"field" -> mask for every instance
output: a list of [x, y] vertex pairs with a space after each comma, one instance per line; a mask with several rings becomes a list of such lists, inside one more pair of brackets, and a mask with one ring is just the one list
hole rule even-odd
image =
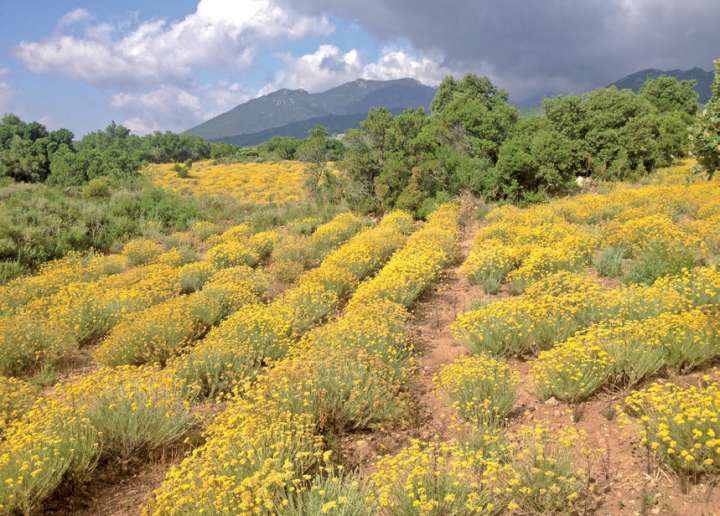
[[211, 161], [200, 161], [194, 163], [187, 177], [182, 177], [174, 170], [175, 164], [151, 165], [147, 172], [156, 185], [181, 193], [188, 193], [196, 195], [217, 195], [230, 196], [242, 202], [256, 204], [283, 204], [297, 202], [304, 200], [303, 169], [304, 165], [298, 162], [216, 164]]
[[[0, 289], [0, 514], [281, 514], [285, 515], [648, 514], [715, 514], [720, 503], [715, 487], [720, 469], [720, 294], [720, 182], [694, 178], [688, 161], [645, 178], [642, 184], [590, 184], [583, 193], [528, 207], [489, 206], [467, 197], [440, 205], [421, 223], [404, 211], [391, 211], [378, 220], [349, 213], [281, 218], [272, 226], [197, 224], [174, 240], [134, 240], [112, 255], [74, 255], [46, 264], [36, 275], [17, 278]], [[163, 187], [198, 195], [222, 193], [255, 204], [301, 202], [302, 172], [295, 163], [214, 165], [196, 162], [186, 179], [165, 164], [147, 172]]]

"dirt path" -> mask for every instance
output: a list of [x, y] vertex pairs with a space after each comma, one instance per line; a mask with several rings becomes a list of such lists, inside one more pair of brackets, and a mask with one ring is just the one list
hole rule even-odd
[[417, 437], [428, 439], [436, 438], [447, 439], [452, 435], [453, 423], [453, 412], [446, 399], [439, 396], [434, 392], [433, 377], [445, 365], [468, 353], [466, 349], [452, 338], [450, 329], [451, 325], [458, 315], [470, 309], [472, 303], [481, 298], [483, 294], [482, 288], [470, 284], [466, 278], [460, 274], [459, 268], [472, 248], [475, 234], [481, 225], [474, 215], [473, 207], [465, 206], [464, 210], [467, 218], [462, 230], [458, 247], [459, 255], [454, 266], [448, 269], [435, 289], [421, 299], [414, 311], [415, 317], [412, 326], [412, 342], [419, 348], [418, 375], [416, 381], [417, 397], [419, 401], [419, 419], [417, 423]]

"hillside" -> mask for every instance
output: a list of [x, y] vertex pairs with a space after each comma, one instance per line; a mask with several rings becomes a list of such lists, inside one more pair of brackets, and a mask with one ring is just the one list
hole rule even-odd
[[[435, 90], [412, 79], [402, 79], [387, 81], [375, 81], [359, 79], [322, 92], [312, 94], [300, 89], [296, 90], [282, 89], [239, 105], [232, 109], [186, 131], [210, 140], [239, 141], [246, 145], [263, 141], [264, 135], [306, 136], [305, 127], [311, 127], [316, 123], [324, 123], [334, 132], [341, 132], [356, 125], [358, 121], [363, 119], [371, 107], [383, 106], [393, 111], [422, 106], [428, 109]], [[245, 135], [257, 135], [247, 138], [239, 138]]]
[[[278, 514], [354, 514], [465, 515], [470, 502], [478, 514], [717, 514], [720, 493], [707, 487], [717, 474], [720, 397], [719, 344], [718, 198], [720, 182], [692, 180], [692, 160], [648, 176], [643, 184], [618, 183], [610, 190], [560, 198], [523, 208], [482, 205], [471, 199], [442, 204], [421, 224], [399, 209], [375, 222], [349, 212], [322, 215], [323, 207], [265, 212], [264, 221], [226, 225], [208, 220], [164, 241], [138, 240], [114, 254], [61, 263], [16, 280], [0, 291], [0, 311], [7, 322], [3, 335], [14, 354], [0, 354], [1, 389], [6, 405], [0, 421], [0, 502], [9, 514], [181, 514], [263, 512], [265, 507], [301, 507]], [[191, 169], [189, 190], [202, 194], [215, 187], [264, 203], [252, 194], [273, 188], [281, 196], [302, 172], [295, 162], [223, 166], [199, 163]], [[47, 369], [56, 372], [59, 381], [43, 390], [31, 383]], [[36, 483], [17, 481], [24, 469], [35, 473]], [[440, 511], [400, 511], [423, 503]], [[171, 172], [170, 163], [153, 173]], [[185, 241], [185, 255], [175, 246]]]
[[[344, 132], [350, 128], [357, 127], [367, 116], [367, 110], [366, 112], [344, 115], [329, 115], [309, 118], [282, 126], [268, 129], [259, 132], [247, 134], [240, 134], [217, 139], [212, 141], [219, 142], [228, 143], [240, 146], [254, 146], [266, 141], [275, 136], [286, 136], [298, 138], [305, 138], [310, 130], [317, 125], [321, 125], [327, 128], [330, 134], [336, 134]], [[389, 110], [394, 114], [400, 113], [402, 109], [393, 108]]]
[[619, 89], [629, 89], [638, 92], [647, 79], [654, 79], [662, 75], [668, 75], [676, 78], [679, 80], [693, 80], [697, 81], [696, 86], [700, 101], [703, 105], [708, 101], [711, 95], [710, 87], [713, 80], [713, 73], [697, 67], [689, 70], [672, 70], [666, 71], [655, 69], [648, 69], [639, 71], [629, 75], [611, 84], [610, 86], [615, 86]]

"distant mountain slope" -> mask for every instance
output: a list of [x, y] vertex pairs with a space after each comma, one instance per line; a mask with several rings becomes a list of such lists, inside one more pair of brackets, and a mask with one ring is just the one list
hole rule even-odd
[[[370, 107], [383, 106], [395, 112], [410, 108], [422, 107], [428, 108], [436, 90], [413, 79], [402, 79], [387, 81], [375, 81], [359, 79], [320, 93], [311, 94], [306, 91], [283, 89], [244, 103], [195, 127], [186, 132], [212, 140], [230, 141], [244, 135], [252, 136], [264, 133], [274, 135], [305, 136], [307, 130], [301, 135], [288, 133], [287, 131], [298, 131], [314, 120], [326, 120], [327, 125], [332, 124], [331, 132], [341, 132], [356, 125], [358, 121], [364, 119]], [[254, 136], [250, 140], [259, 138]]]
[[676, 78], [680, 80], [693, 80], [697, 81], [696, 88], [702, 104], [706, 103], [709, 99], [711, 95], [710, 87], [713, 80], [713, 73], [697, 67], [689, 70], [674, 70], [666, 71], [655, 69], [648, 69], [636, 72], [625, 77], [611, 84], [620, 89], [630, 89], [637, 92], [648, 78], [654, 79], [662, 75], [668, 75]]
[[[351, 128], [359, 127], [360, 122], [367, 118], [367, 112], [362, 113], [345, 115], [330, 115], [306, 119], [279, 127], [269, 129], [255, 133], [237, 135], [211, 140], [212, 141], [229, 143], [240, 146], [253, 146], [264, 142], [275, 136], [289, 136], [299, 138], [305, 138], [308, 134], [310, 130], [319, 124], [325, 126], [331, 134], [342, 133]], [[398, 114], [403, 110], [399, 109], [389, 109], [394, 114]]]

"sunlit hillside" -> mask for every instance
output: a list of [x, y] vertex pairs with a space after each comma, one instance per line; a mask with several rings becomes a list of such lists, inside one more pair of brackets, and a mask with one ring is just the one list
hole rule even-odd
[[[73, 256], [47, 265], [37, 275], [17, 278], [0, 289], [0, 510], [35, 511], [52, 506], [59, 497], [68, 508], [89, 497], [93, 513], [117, 512], [120, 506], [153, 514], [406, 514], [479, 514], [638, 513], [650, 502], [663, 513], [696, 512], [720, 500], [703, 486], [720, 464], [720, 379], [714, 366], [720, 357], [720, 182], [692, 175], [692, 161], [647, 176], [641, 183], [588, 183], [586, 192], [525, 208], [488, 206], [471, 199], [443, 204], [419, 225], [407, 212], [392, 211], [376, 222], [344, 212], [327, 221], [305, 216], [261, 230], [248, 223], [225, 229], [203, 221], [189, 231], [193, 251], [146, 239], [129, 242], [119, 254], [84, 258]], [[222, 169], [205, 164], [194, 168], [198, 185]], [[242, 165], [233, 173], [267, 177], [267, 166]], [[74, 495], [69, 488], [76, 477], [85, 477], [89, 495]], [[300, 175], [295, 165], [282, 164], [274, 170]], [[115, 466], [130, 460], [132, 476]], [[174, 174], [160, 169], [158, 181]]]
[[163, 164], [150, 166], [147, 171], [154, 183], [162, 187], [180, 193], [198, 195], [213, 195], [230, 196], [241, 202], [257, 204], [284, 204], [302, 201], [305, 197], [303, 177], [304, 164], [297, 162], [250, 163], [216, 164], [209, 160], [194, 162], [186, 177], [182, 177], [175, 169], [175, 164]]

